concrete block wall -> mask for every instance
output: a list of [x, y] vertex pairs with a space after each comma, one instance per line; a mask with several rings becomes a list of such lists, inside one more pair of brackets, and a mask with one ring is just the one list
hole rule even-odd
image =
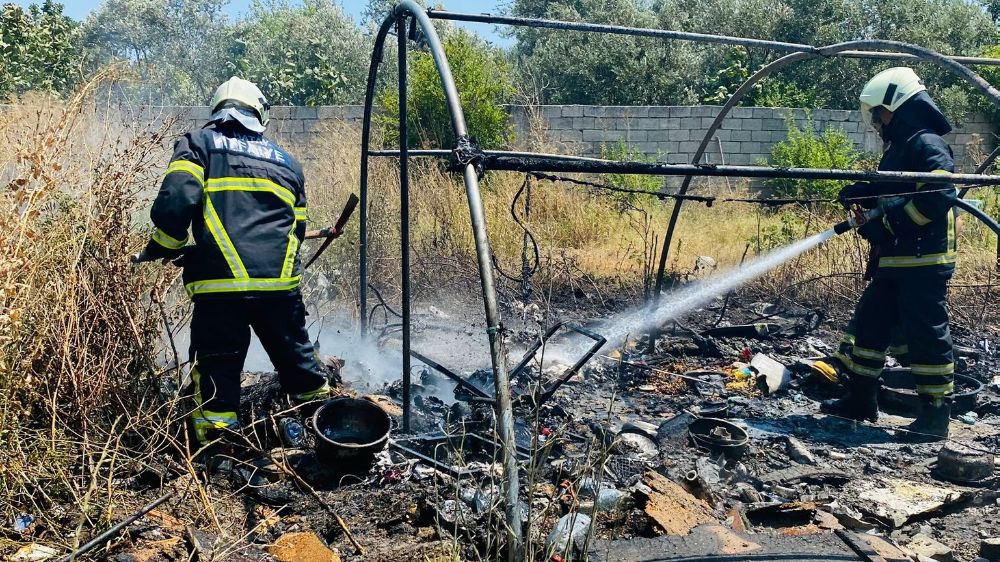
[[[715, 106], [563, 106], [511, 107], [510, 111], [516, 129], [521, 135], [530, 130], [545, 130], [546, 142], [563, 151], [588, 156], [601, 156], [604, 150], [621, 142], [646, 155], [668, 163], [689, 163], [721, 107]], [[773, 145], [787, 138], [789, 119], [802, 129], [807, 125], [807, 113], [801, 109], [738, 107], [732, 110], [716, 133], [702, 159], [704, 163], [736, 165], [753, 165], [768, 159]], [[975, 167], [975, 158], [988, 153], [996, 144], [994, 129], [981, 118], [974, 118], [946, 137], [953, 147], [958, 165], [965, 171]], [[818, 132], [831, 128], [843, 129], [858, 150], [878, 153], [882, 143], [874, 132], [866, 130], [857, 111], [818, 109], [810, 112], [814, 130]], [[543, 123], [543, 127], [532, 127], [532, 120]]]
[[[720, 107], [716, 106], [606, 106], [551, 105], [547, 106], [508, 106], [519, 145], [525, 147], [533, 131], [544, 131], [544, 144], [557, 151], [587, 156], [600, 156], [605, 148], [621, 142], [651, 158], [670, 163], [689, 163]], [[736, 165], [753, 165], [767, 160], [774, 144], [787, 138], [787, 124], [791, 118], [800, 128], [806, 125], [806, 111], [799, 109], [737, 107], [732, 110], [716, 133], [701, 162]], [[331, 124], [360, 124], [363, 113], [362, 106], [281, 107], [272, 107], [269, 134], [279, 142], [302, 145]], [[953, 148], [958, 166], [962, 171], [971, 171], [979, 159], [996, 146], [995, 131], [983, 118], [974, 118], [947, 136]], [[810, 112], [814, 129], [819, 132], [829, 128], [842, 128], [859, 150], [878, 153], [882, 144], [873, 132], [866, 131], [857, 111], [818, 109]], [[144, 107], [131, 112], [139, 120], [159, 121], [176, 118], [178, 131], [202, 126], [209, 116], [208, 107]]]

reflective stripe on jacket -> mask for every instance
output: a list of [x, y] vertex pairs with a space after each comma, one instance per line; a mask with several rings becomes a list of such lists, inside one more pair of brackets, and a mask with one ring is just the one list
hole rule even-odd
[[190, 226], [194, 245], [187, 248], [181, 261], [185, 286], [189, 296], [217, 294], [249, 294], [292, 290], [298, 287], [301, 271], [298, 249], [306, 230], [306, 201], [302, 168], [291, 156], [271, 140], [238, 127], [209, 126], [186, 134], [177, 142], [159, 193], [153, 204], [151, 215], [155, 228], [152, 241], [168, 249], [178, 249], [186, 243]]
[[[883, 222], [895, 237], [895, 244], [881, 245], [879, 269], [936, 266], [953, 266], [957, 256], [954, 204], [958, 193], [951, 183], [888, 183], [876, 184], [876, 189], [880, 197], [903, 193], [906, 203], [888, 211]], [[884, 154], [879, 166], [879, 170], [925, 172], [947, 174], [955, 171], [951, 147], [938, 135], [923, 129], [900, 141], [895, 141]]]

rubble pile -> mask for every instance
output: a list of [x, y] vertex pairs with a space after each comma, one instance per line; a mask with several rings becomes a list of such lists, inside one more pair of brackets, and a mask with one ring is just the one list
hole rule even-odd
[[[993, 453], [1000, 442], [1000, 381], [994, 376], [999, 359], [985, 339], [959, 348], [959, 371], [982, 386], [952, 422], [949, 442], [902, 445], [895, 433], [910, 421], [905, 411], [885, 412], [874, 425], [820, 415], [818, 401], [839, 394], [835, 386], [810, 374], [807, 363], [830, 352], [838, 336], [813, 310], [760, 303], [748, 306], [729, 304], [728, 314], [743, 323], [722, 323], [712, 306], [664, 330], [651, 346], [644, 338], [616, 350], [604, 349], [545, 401], [538, 392], [568, 373], [566, 365], [534, 362], [514, 377], [517, 449], [521, 468], [520, 506], [526, 538], [534, 560], [692, 560], [724, 555], [726, 560], [769, 560], [1000, 561], [1000, 486]], [[276, 418], [273, 375], [263, 375], [245, 388], [247, 419], [267, 461], [234, 469], [229, 482], [211, 479], [208, 489], [226, 490], [220, 510], [243, 508], [245, 535], [237, 540], [160, 508], [141, 518], [107, 549], [106, 555], [117, 562], [190, 560], [411, 560], [494, 559], [503, 555], [503, 480], [492, 406], [429, 367], [414, 377], [411, 435], [399, 432], [401, 387], [396, 382], [367, 397], [393, 419], [392, 438], [370, 463], [357, 470], [316, 458], [314, 431], [305, 415], [299, 425]], [[490, 393], [493, 379], [488, 369], [463, 374], [478, 388]], [[18, 559], [46, 559], [43, 544]], [[167, 485], [191, 493], [180, 477]], [[169, 464], [159, 482], [171, 481]]]

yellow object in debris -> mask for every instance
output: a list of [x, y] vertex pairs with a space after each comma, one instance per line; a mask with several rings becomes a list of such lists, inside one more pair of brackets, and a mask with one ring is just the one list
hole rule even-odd
[[836, 368], [828, 363], [823, 361], [816, 361], [811, 366], [812, 371], [834, 384], [840, 384], [839, 374]]

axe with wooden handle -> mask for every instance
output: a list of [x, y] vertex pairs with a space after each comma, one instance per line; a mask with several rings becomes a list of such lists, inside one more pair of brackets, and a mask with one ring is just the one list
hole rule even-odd
[[326, 250], [333, 240], [339, 237], [343, 232], [344, 227], [351, 217], [359, 201], [358, 196], [352, 193], [349, 198], [336, 223], [331, 227], [306, 232], [305, 239], [313, 239], [324, 238], [324, 241], [313, 255], [305, 264], [303, 269], [307, 268], [315, 262], [322, 253]]

